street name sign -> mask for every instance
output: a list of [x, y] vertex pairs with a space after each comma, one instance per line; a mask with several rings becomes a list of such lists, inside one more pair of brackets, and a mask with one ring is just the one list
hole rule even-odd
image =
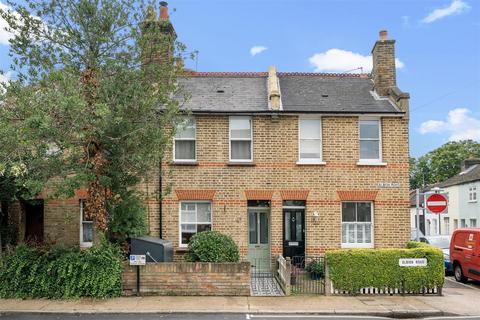
[[448, 203], [447, 198], [442, 194], [437, 193], [429, 195], [426, 201], [426, 208], [431, 212], [437, 214], [439, 214], [445, 211], [448, 205]]
[[425, 258], [403, 258], [399, 259], [399, 266], [404, 267], [423, 267], [427, 266], [427, 259]]
[[129, 264], [132, 265], [145, 265], [146, 263], [146, 255], [130, 255]]

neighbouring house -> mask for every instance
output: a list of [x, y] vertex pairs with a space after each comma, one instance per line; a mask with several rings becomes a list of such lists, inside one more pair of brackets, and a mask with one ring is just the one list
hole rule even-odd
[[[372, 50], [373, 67], [372, 74], [280, 72], [271, 66], [267, 72], [203, 72], [185, 71], [178, 79], [179, 90], [192, 97], [181, 107], [191, 111], [173, 139], [171, 149], [160, 166], [139, 186], [147, 195], [149, 234], [173, 241], [176, 259], [181, 259], [193, 234], [206, 230], [215, 230], [231, 235], [241, 249], [242, 259], [268, 259], [279, 254], [286, 256], [318, 255], [330, 248], [372, 248], [403, 247], [410, 238], [409, 195], [409, 150], [408, 146], [409, 96], [396, 87], [394, 40], [388, 39], [386, 31], [382, 31]], [[18, 211], [22, 213], [16, 215], [23, 239], [36, 234], [49, 241], [84, 246], [91, 245], [91, 222], [83, 220], [81, 200], [85, 193], [79, 191], [72, 200], [41, 200]], [[153, 196], [168, 185], [172, 191], [160, 201]], [[166, 3], [162, 3], [160, 19], [168, 21]], [[164, 28], [165, 32], [176, 32], [172, 28]]]
[[[424, 199], [425, 201], [424, 193], [431, 191], [428, 188], [420, 190], [419, 199], [419, 222], [420, 230], [421, 234], [428, 236], [435, 235], [439, 235], [438, 224], [438, 215], [431, 213], [424, 209]], [[410, 192], [410, 211], [411, 223], [412, 237], [416, 236], [417, 221], [416, 216], [416, 191], [414, 190]]]
[[448, 213], [441, 215], [440, 219], [442, 226], [442, 234], [451, 234], [456, 228], [473, 228], [480, 227], [480, 204], [479, 200], [480, 182], [480, 159], [468, 159], [462, 162], [460, 173], [438, 184], [438, 187], [442, 189], [448, 196], [449, 201], [448, 206]]

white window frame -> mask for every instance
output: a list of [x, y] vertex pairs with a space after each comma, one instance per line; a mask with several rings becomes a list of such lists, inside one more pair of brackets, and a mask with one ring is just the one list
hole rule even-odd
[[467, 224], [467, 220], [465, 219], [460, 219], [460, 228], [464, 228], [467, 226], [466, 222]]
[[469, 186], [468, 195], [468, 202], [477, 202], [477, 195], [478, 197], [476, 185], [471, 185], [473, 186]]
[[[195, 224], [198, 229], [198, 224], [210, 224], [210, 230], [213, 230], [213, 202], [208, 200], [183, 200], [179, 202], [179, 221], [178, 225], [179, 231], [179, 247], [185, 248], [188, 247], [188, 244], [182, 244], [182, 217], [181, 219], [182, 213], [182, 204], [185, 203], [209, 203], [211, 211], [210, 214], [211, 221], [209, 223], [205, 222], [200, 222], [200, 223], [196, 220]], [[197, 230], [195, 234], [199, 233], [198, 232]], [[196, 214], [197, 216], [197, 211]], [[189, 223], [192, 224], [194, 223]]]
[[[323, 137], [322, 130], [323, 132], [322, 121], [322, 117], [317, 115], [311, 115], [313, 116], [306, 115], [302, 115], [298, 117], [298, 159], [297, 164], [319, 164], [323, 165], [327, 163], [323, 161]], [[315, 159], [313, 158], [304, 158], [306, 159], [301, 158], [301, 127], [300, 125], [302, 120], [318, 120], [320, 124], [319, 128], [320, 132], [320, 136], [319, 140], [320, 146], [320, 158]], [[316, 139], [309, 139], [312, 140], [318, 140]]]
[[[173, 139], [173, 161], [176, 162], [181, 163], [185, 163], [196, 162], [197, 160], [197, 128], [196, 117], [192, 116], [188, 116], [184, 118], [186, 119], [189, 118], [193, 119], [194, 124], [195, 128], [195, 135], [193, 139], [191, 138], [177, 138], [175, 133]], [[195, 150], [194, 159], [177, 159], [175, 149], [177, 139], [179, 141], [192, 141], [194, 142]], [[176, 129], [178, 132], [178, 125]]]
[[[253, 117], [249, 116], [230, 116], [229, 119], [229, 162], [236, 162], [240, 163], [245, 162], [253, 162]], [[236, 119], [248, 119], [250, 122], [250, 139], [244, 138], [236, 138], [232, 140], [231, 133], [231, 121]], [[232, 141], [250, 141], [250, 159], [232, 159]]]
[[[477, 228], [478, 226], [478, 220], [475, 218], [470, 218], [469, 221], [470, 225], [468, 226], [471, 228]], [[474, 227], [472, 222], [475, 222], [475, 226]]]
[[80, 218], [79, 216], [80, 224], [80, 229], [79, 227], [80, 233], [80, 246], [81, 248], [85, 248], [92, 247], [93, 243], [94, 242], [84, 242], [83, 239], [83, 223], [91, 223], [93, 229], [93, 221], [85, 221], [83, 220], [84, 212], [84, 200], [82, 199], [79, 201], [80, 205]]
[[[340, 213], [341, 227], [340, 232], [341, 248], [374, 248], [374, 237], [375, 239], [374, 233], [375, 235], [374, 226], [375, 228], [374, 219], [374, 202], [372, 201], [341, 201], [340, 206]], [[371, 205], [371, 222], [370, 220], [371, 228], [371, 242], [369, 243], [343, 243], [343, 224], [346, 223], [353, 223], [351, 222], [343, 222], [343, 218], [342, 205], [344, 203], [370, 203]], [[357, 223], [359, 222], [354, 222]]]
[[[382, 153], [383, 155], [382, 146], [382, 121], [381, 117], [359, 117], [357, 126], [358, 130], [358, 159], [357, 165], [381, 165], [383, 166], [387, 164], [382, 161]], [[377, 139], [361, 138], [361, 134], [360, 125], [362, 121], [377, 121], [379, 125], [379, 135], [378, 140], [379, 146], [379, 159], [362, 159], [361, 156], [361, 148], [360, 150], [361, 141], [376, 141]]]

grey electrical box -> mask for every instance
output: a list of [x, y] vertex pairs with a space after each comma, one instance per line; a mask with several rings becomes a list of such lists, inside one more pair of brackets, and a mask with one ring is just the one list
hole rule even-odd
[[131, 238], [131, 255], [146, 255], [146, 262], [173, 262], [173, 247], [172, 242], [158, 238], [147, 236], [140, 237]]

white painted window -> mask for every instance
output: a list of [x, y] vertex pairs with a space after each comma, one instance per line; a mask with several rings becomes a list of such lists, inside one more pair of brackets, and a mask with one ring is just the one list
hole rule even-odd
[[322, 162], [322, 135], [321, 118], [299, 118], [299, 163], [318, 163]]
[[470, 227], [472, 228], [476, 228], [477, 226], [477, 219], [473, 218], [471, 219], [470, 220]]
[[252, 118], [243, 116], [232, 116], [229, 120], [229, 128], [230, 150], [230, 161], [243, 162], [249, 162], [253, 161]]
[[192, 236], [199, 232], [206, 231], [210, 231], [212, 228], [212, 217], [211, 202], [205, 201], [182, 201], [180, 204], [180, 246], [187, 246]]
[[446, 235], [450, 234], [450, 218], [448, 217], [444, 217], [444, 226], [443, 231], [442, 229], [443, 234], [448, 234]]
[[460, 220], [461, 224], [461, 228], [465, 228], [466, 226], [466, 220], [464, 219], [462, 219]]
[[342, 202], [342, 248], [373, 248], [373, 202]]
[[92, 246], [93, 242], [93, 221], [92, 219], [88, 219], [85, 217], [84, 210], [84, 200], [80, 200], [80, 246], [83, 247], [88, 247]]
[[469, 195], [468, 199], [470, 199], [467, 201], [472, 202], [476, 202], [477, 200], [477, 193], [476, 186], [472, 186], [470, 187], [469, 188]]
[[380, 119], [369, 119], [359, 119], [359, 147], [360, 151], [359, 158], [359, 162], [372, 163], [381, 163], [381, 123]]
[[185, 117], [177, 126], [174, 139], [173, 153], [174, 155], [174, 161], [182, 162], [195, 161], [196, 159], [196, 121], [194, 117]]
[[458, 219], [454, 219], [454, 230], [458, 229]]

